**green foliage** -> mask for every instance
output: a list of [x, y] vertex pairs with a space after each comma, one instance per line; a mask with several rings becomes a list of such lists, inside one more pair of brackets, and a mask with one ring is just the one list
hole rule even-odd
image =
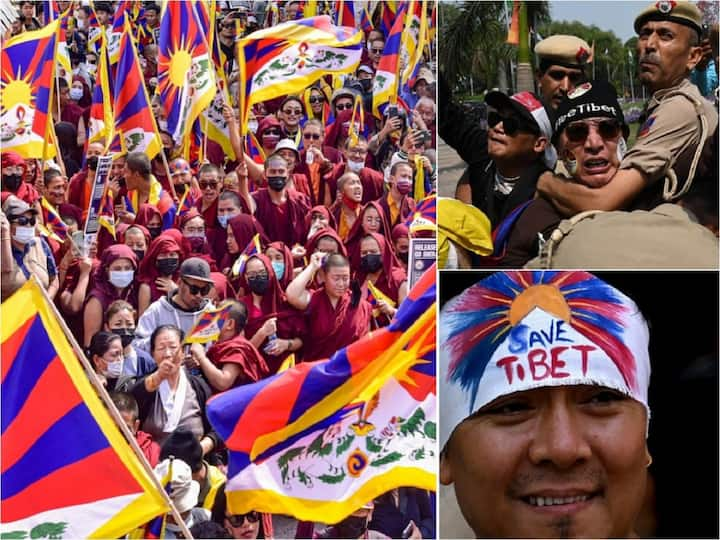
[[288, 479], [288, 472], [289, 462], [296, 457], [300, 455], [304, 451], [305, 447], [299, 447], [290, 449], [278, 458], [278, 466], [281, 472], [281, 476], [283, 483], [286, 483]]
[[366, 439], [366, 448], [368, 452], [375, 453], [382, 451], [382, 445], [378, 444], [379, 440], [374, 437], [368, 436]]
[[30, 538], [33, 539], [43, 538], [56, 539], [62, 538], [68, 522], [47, 522], [35, 526], [30, 532]]
[[27, 538], [27, 531], [12, 531], [10, 532], [6, 532], [0, 533], [0, 540], [21, 540]]
[[371, 466], [378, 467], [392, 463], [400, 460], [403, 456], [400, 452], [395, 451], [382, 457], [372, 461], [370, 464]]
[[345, 452], [351, 445], [355, 438], [355, 434], [349, 433], [341, 439], [336, 449], [336, 456], [339, 456]]
[[344, 472], [340, 472], [339, 474], [333, 475], [324, 474], [317, 477], [318, 480], [324, 483], [329, 484], [336, 484], [340, 483], [345, 479], [346, 475]]
[[307, 448], [307, 455], [318, 455], [321, 449], [323, 440], [323, 433], [320, 433], [312, 442]]
[[420, 447], [412, 451], [411, 456], [410, 456], [412, 460], [416, 460], [417, 461], [425, 459], [426, 455], [426, 452], [424, 447]]
[[429, 421], [427, 421], [423, 429], [426, 436], [434, 441], [437, 437], [436, 432], [437, 427], [435, 422]]
[[400, 433], [404, 436], [415, 435], [413, 434], [421, 432], [421, 426], [425, 419], [424, 411], [419, 407], [410, 417], [400, 425]]

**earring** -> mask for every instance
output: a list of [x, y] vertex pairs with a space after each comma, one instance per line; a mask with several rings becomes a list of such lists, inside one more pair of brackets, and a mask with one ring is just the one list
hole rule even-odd
[[653, 460], [652, 456], [648, 453], [648, 458], [646, 466], [646, 468], [649, 468], [653, 461]]

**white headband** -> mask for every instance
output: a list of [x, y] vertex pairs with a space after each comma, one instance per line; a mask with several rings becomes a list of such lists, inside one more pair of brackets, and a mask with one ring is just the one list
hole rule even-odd
[[647, 397], [650, 372], [648, 348], [649, 334], [645, 320], [634, 302], [621, 292], [586, 272], [505, 272], [495, 274], [467, 289], [442, 307], [440, 321], [441, 449], [445, 445], [456, 426], [470, 415], [501, 396], [534, 388], [586, 384], [609, 387], [642, 403], [650, 416]]

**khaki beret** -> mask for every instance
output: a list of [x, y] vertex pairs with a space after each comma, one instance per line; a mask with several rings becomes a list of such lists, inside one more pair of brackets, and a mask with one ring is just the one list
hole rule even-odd
[[698, 36], [702, 35], [702, 14], [695, 4], [685, 0], [661, 0], [647, 6], [637, 17], [634, 22], [634, 30], [639, 34], [640, 30], [644, 23], [650, 20], [659, 21], [668, 21], [673, 22], [687, 26], [695, 30], [698, 34]]
[[546, 38], [536, 44], [534, 51], [541, 61], [546, 61], [554, 64], [582, 69], [587, 64], [592, 61], [592, 52], [590, 47], [586, 41], [575, 36], [558, 34]]

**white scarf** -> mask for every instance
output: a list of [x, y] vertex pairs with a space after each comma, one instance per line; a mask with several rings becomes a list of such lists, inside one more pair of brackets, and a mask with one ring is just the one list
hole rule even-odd
[[187, 389], [187, 379], [183, 370], [181, 368], [177, 389], [173, 392], [167, 380], [163, 380], [160, 384], [158, 389], [160, 396], [162, 405], [167, 417], [163, 430], [167, 433], [173, 432], [177, 427], [180, 420], [183, 407], [185, 400]]

